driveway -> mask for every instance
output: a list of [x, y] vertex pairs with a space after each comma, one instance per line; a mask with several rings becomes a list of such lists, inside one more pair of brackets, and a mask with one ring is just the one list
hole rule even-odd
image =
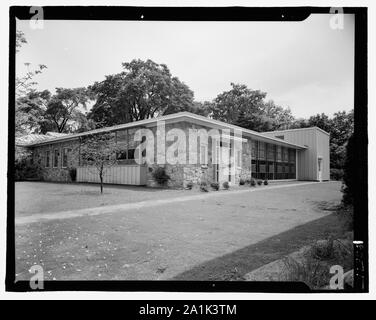
[[130, 210], [116, 210], [105, 214], [85, 215], [47, 220], [39, 219], [31, 223], [16, 224], [16, 271], [18, 279], [30, 279], [28, 268], [35, 263], [43, 266], [46, 279], [67, 280], [105, 279], [120, 280], [145, 280], [172, 279], [204, 263], [209, 262], [251, 245], [296, 227], [327, 216], [328, 212], [321, 209], [323, 203], [339, 203], [341, 199], [340, 184], [335, 182], [292, 185], [279, 188], [268, 186], [258, 191], [244, 190], [237, 192], [216, 192], [163, 203], [158, 205], [136, 206]]

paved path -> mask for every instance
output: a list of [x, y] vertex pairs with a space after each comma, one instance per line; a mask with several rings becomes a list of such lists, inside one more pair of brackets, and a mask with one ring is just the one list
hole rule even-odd
[[236, 195], [247, 194], [253, 192], [268, 192], [271, 190], [297, 187], [306, 185], [317, 184], [317, 182], [298, 182], [298, 183], [264, 186], [240, 190], [231, 190], [206, 193], [176, 197], [164, 199], [143, 201], [131, 203], [114, 205], [102, 206], [98, 207], [64, 211], [38, 214], [33, 214], [28, 216], [16, 217], [15, 221], [16, 225], [20, 225], [49, 220], [66, 219], [87, 216], [92, 216], [111, 213], [122, 212], [144, 208], [147, 208], [169, 204], [206, 199], [221, 197], [230, 197]]

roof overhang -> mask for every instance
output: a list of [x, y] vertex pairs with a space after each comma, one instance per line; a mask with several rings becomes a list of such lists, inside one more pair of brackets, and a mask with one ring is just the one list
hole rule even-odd
[[178, 122], [184, 122], [184, 121], [216, 129], [229, 129], [234, 131], [240, 132], [242, 136], [248, 137], [265, 142], [297, 149], [307, 149], [307, 147], [288, 142], [277, 138], [272, 137], [234, 125], [229, 124], [216, 120], [210, 119], [206, 117], [187, 112], [180, 112], [174, 114], [148, 119], [128, 123], [89, 131], [81, 133], [68, 135], [66, 136], [47, 140], [42, 142], [34, 143], [27, 145], [27, 147], [33, 147], [75, 140], [81, 137], [93, 134], [108, 132], [112, 132], [135, 127], [154, 127], [160, 122], [164, 121], [166, 124]]

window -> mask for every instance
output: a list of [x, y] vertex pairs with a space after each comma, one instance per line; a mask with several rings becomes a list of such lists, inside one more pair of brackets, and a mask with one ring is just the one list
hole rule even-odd
[[282, 150], [281, 146], [277, 146], [277, 161], [282, 161], [282, 152], [281, 148]]
[[261, 159], [265, 159], [265, 143], [261, 142], [259, 144], [259, 158]]
[[66, 148], [64, 148], [63, 151], [62, 166], [63, 168], [67, 168], [68, 166], [68, 156], [71, 150], [72, 149]]
[[59, 151], [60, 150], [56, 149], [54, 151], [54, 158], [53, 167], [56, 168], [58, 167], [59, 159]]
[[117, 152], [117, 160], [119, 161], [128, 159], [127, 158], [127, 151], [120, 151], [122, 152]]
[[296, 153], [295, 149], [289, 149], [289, 162], [291, 163], [295, 163], [296, 161]]
[[257, 150], [258, 144], [257, 146], [257, 141], [253, 141], [252, 139], [251, 144], [252, 148], [251, 153], [252, 158], [257, 158]]
[[288, 162], [289, 155], [288, 154], [288, 148], [283, 148], [283, 161]]
[[270, 145], [270, 143], [267, 147], [267, 159], [270, 160], [274, 161], [275, 151], [275, 147], [274, 145]]
[[128, 160], [134, 160], [135, 158], [135, 149], [128, 149]]
[[45, 156], [45, 167], [50, 167], [50, 152], [51, 151], [47, 150]]

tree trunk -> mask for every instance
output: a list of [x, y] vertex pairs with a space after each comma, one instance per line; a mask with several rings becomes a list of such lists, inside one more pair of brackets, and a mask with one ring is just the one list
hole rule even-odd
[[103, 175], [101, 171], [100, 176], [100, 189], [102, 195], [103, 193]]

